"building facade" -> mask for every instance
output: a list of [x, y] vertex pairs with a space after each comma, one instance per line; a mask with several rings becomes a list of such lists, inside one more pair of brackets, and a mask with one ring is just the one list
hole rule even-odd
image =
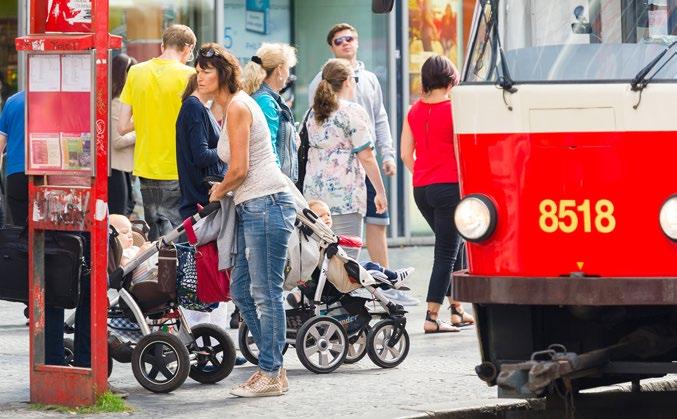
[[[420, 90], [420, 67], [427, 57], [436, 53], [447, 55], [461, 68], [475, 0], [403, 0], [390, 15], [372, 15], [369, 1], [359, 0], [110, 0], [110, 32], [123, 37], [123, 52], [142, 61], [160, 54], [161, 35], [164, 28], [174, 23], [186, 24], [195, 30], [199, 43], [214, 41], [221, 43], [246, 63], [263, 41], [292, 43], [298, 50], [299, 62], [294, 71], [298, 79], [295, 88], [294, 111], [301, 118], [308, 106], [307, 87], [324, 62], [331, 57], [325, 38], [328, 29], [335, 23], [347, 21], [359, 30], [359, 58], [380, 80], [396, 147], [399, 142], [401, 122], [410, 104], [418, 98]], [[397, 177], [385, 179], [388, 190], [392, 223], [390, 233], [393, 242], [407, 243], [429, 241], [430, 231], [415, 207], [411, 189], [411, 179], [400, 161]], [[0, 2], [0, 72], [9, 87], [8, 92], [17, 90], [21, 84], [22, 63], [14, 48], [14, 37], [26, 34], [28, 14], [27, 0]]]

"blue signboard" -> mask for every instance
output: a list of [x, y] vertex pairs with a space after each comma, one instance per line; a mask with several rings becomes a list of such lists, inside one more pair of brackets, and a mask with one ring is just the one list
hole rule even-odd
[[270, 0], [246, 0], [245, 24], [245, 28], [247, 31], [264, 34], [268, 34], [268, 21], [270, 5]]

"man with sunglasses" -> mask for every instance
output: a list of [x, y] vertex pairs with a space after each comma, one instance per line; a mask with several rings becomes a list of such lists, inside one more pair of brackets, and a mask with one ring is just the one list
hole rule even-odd
[[[365, 69], [364, 63], [357, 60], [358, 42], [358, 34], [356, 29], [348, 23], [340, 23], [333, 26], [328, 33], [326, 40], [332, 53], [337, 58], [347, 59], [353, 66], [357, 83], [357, 88], [354, 99], [366, 110], [372, 124], [372, 134], [377, 151], [382, 160], [383, 173], [387, 176], [396, 175], [395, 154], [388, 118], [383, 102], [382, 90], [376, 75]], [[387, 248], [386, 229], [390, 222], [388, 213], [378, 214], [374, 202], [375, 191], [369, 180], [365, 179], [367, 185], [368, 203], [366, 218], [366, 237], [370, 259], [384, 266], [389, 266]], [[309, 106], [312, 106], [314, 95], [321, 79], [321, 70], [309, 85]]]
[[134, 163], [133, 174], [140, 178], [145, 220], [150, 227], [149, 239], [154, 240], [170, 231], [181, 223], [179, 211], [181, 194], [178, 179], [176, 152], [176, 121], [181, 105], [181, 98], [190, 76], [195, 73], [195, 68], [185, 65], [192, 57], [197, 38], [191, 29], [184, 25], [171, 25], [163, 34], [160, 56], [131, 67], [124, 87], [120, 96], [121, 107], [117, 130], [122, 135], [135, 130], [137, 135], [134, 153]]

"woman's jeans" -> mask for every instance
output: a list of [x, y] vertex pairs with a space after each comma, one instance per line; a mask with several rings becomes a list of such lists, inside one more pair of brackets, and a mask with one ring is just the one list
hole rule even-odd
[[259, 368], [262, 372], [272, 375], [277, 373], [283, 364], [282, 353], [286, 339], [286, 322], [283, 301], [284, 268], [286, 264], [288, 243], [295, 219], [295, 207], [291, 195], [284, 192], [244, 201], [236, 206], [238, 220], [237, 253], [231, 277], [231, 296], [251, 332], [259, 350]]
[[454, 211], [460, 200], [459, 183], [446, 183], [442, 184], [435, 184], [414, 188], [414, 196], [417, 207], [433, 231], [435, 237], [434, 260], [426, 302], [442, 304], [445, 295], [451, 295], [451, 273], [457, 260], [461, 262], [459, 256], [462, 240], [456, 229], [453, 219]]

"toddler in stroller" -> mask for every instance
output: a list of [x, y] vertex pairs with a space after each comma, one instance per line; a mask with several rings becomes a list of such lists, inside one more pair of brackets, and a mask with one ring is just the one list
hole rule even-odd
[[[401, 268], [394, 271], [384, 267], [375, 262], [368, 261], [360, 263], [368, 272], [371, 276], [383, 282], [383, 287], [407, 291], [410, 288], [405, 284], [405, 280], [416, 270], [412, 267]], [[308, 208], [329, 228], [332, 228], [333, 222], [329, 206], [324, 202], [320, 200], [312, 200], [308, 201]], [[302, 284], [287, 295], [287, 301], [290, 306], [295, 307], [300, 303], [303, 293], [310, 299], [314, 294], [315, 290], [311, 287]], [[361, 246], [358, 238], [353, 238], [356, 246]], [[326, 265], [327, 261], [325, 260], [322, 269], [326, 270]]]
[[[119, 215], [110, 215], [111, 235], [116, 236], [113, 244], [119, 251], [110, 253], [120, 255], [120, 260], [111, 264], [120, 266], [109, 274], [109, 286], [118, 291], [118, 295], [109, 302], [109, 369], [111, 357], [120, 362], [131, 362], [135, 378], [146, 389], [159, 393], [169, 392], [179, 387], [189, 376], [200, 383], [215, 383], [221, 381], [231, 373], [235, 362], [235, 346], [225, 330], [212, 324], [202, 324], [190, 327], [177, 303], [176, 282], [176, 252], [172, 243], [185, 231], [183, 225], [155, 241], [134, 248], [131, 238], [131, 224], [127, 218]], [[221, 208], [216, 204], [207, 207], [190, 219], [192, 224]]]
[[[405, 287], [403, 280], [414, 269], [409, 269], [391, 280], [380, 268], [373, 271], [381, 275], [373, 274], [348, 256], [342, 248], [357, 244], [353, 240], [336, 236], [311, 208], [303, 208], [297, 215], [296, 227], [289, 244], [289, 257], [284, 288], [288, 290], [298, 286], [288, 301], [293, 308], [286, 310], [287, 324], [287, 345], [294, 346], [300, 361], [309, 370], [316, 373], [330, 373], [342, 364], [357, 362], [367, 354], [374, 363], [383, 368], [395, 367], [405, 359], [409, 350], [409, 338], [405, 328], [406, 324], [405, 311], [402, 306], [392, 303], [381, 292], [381, 288]], [[244, 321], [240, 326], [238, 339], [241, 352], [251, 363], [257, 363], [257, 349]], [[382, 311], [368, 311], [366, 305], [371, 300], [383, 307]], [[380, 320], [371, 326], [372, 320]]]

